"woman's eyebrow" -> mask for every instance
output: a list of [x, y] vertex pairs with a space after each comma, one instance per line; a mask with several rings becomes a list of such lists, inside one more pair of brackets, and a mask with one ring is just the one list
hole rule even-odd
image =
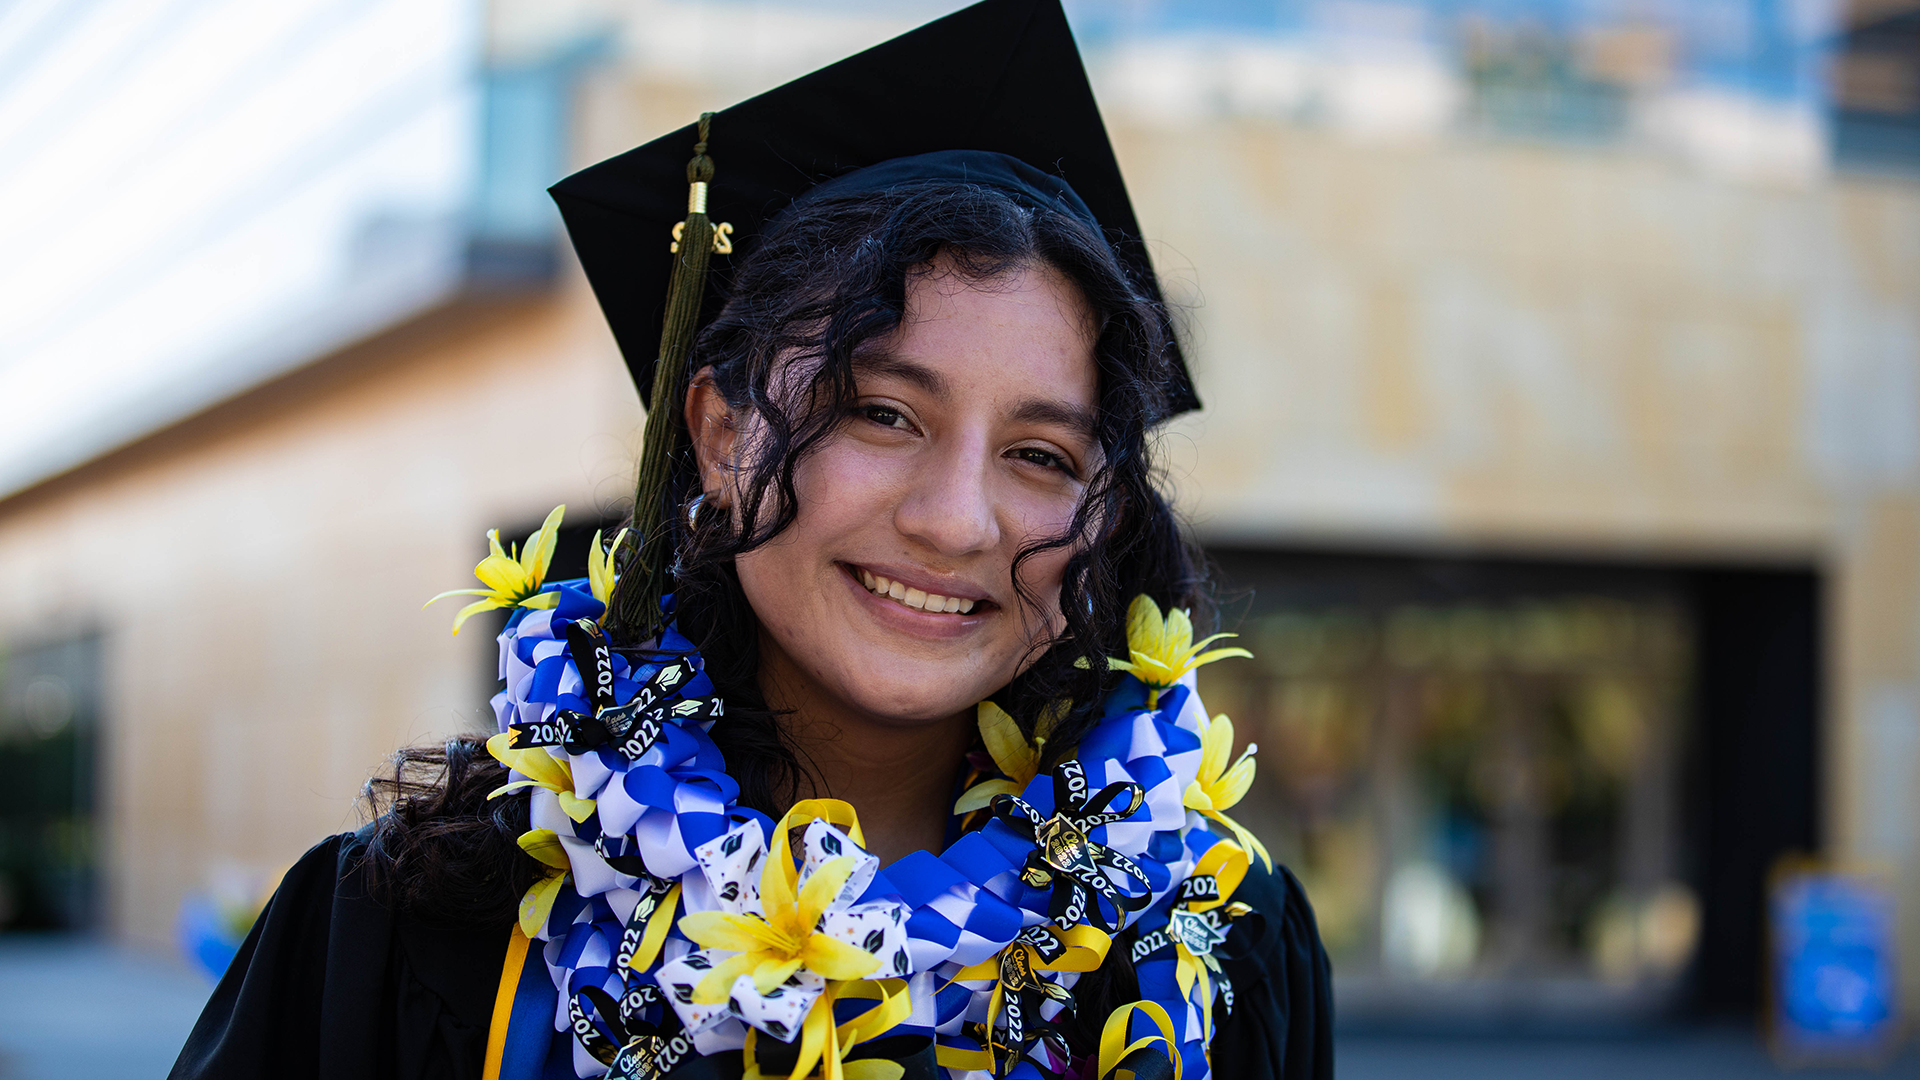
[[1097, 427], [1094, 414], [1091, 410], [1049, 399], [1025, 398], [1016, 404], [1010, 415], [1015, 422], [1065, 427], [1089, 442], [1097, 440]]
[[950, 388], [946, 379], [935, 369], [884, 351], [875, 350], [858, 354], [852, 360], [852, 367], [856, 373], [880, 377], [897, 378], [912, 384], [943, 402], [950, 398]]
[[[935, 368], [883, 351], [876, 350], [856, 355], [851, 362], [856, 373], [879, 377], [892, 377], [911, 383], [943, 403], [950, 400], [951, 388], [947, 380]], [[1090, 442], [1096, 441], [1098, 431], [1094, 413], [1088, 409], [1045, 398], [1025, 398], [1017, 402], [1009, 414], [1013, 422], [1064, 427]]]

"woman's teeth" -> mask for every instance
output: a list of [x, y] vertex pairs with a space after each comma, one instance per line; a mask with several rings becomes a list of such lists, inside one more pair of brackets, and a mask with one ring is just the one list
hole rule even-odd
[[931, 594], [916, 588], [912, 588], [862, 569], [860, 573], [863, 585], [876, 595], [887, 597], [908, 607], [929, 612], [966, 614], [971, 612], [976, 602], [972, 600]]

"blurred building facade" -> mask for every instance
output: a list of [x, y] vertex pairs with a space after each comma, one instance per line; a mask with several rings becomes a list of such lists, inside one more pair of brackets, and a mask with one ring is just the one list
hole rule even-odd
[[[1154, 256], [1189, 327], [1204, 410], [1165, 439], [1173, 484], [1228, 581], [1225, 605], [1259, 659], [1209, 668], [1204, 693], [1263, 749], [1248, 817], [1306, 880], [1358, 1011], [1635, 1015], [1756, 994], [1765, 867], [1795, 848], [1881, 867], [1902, 898], [1907, 1001], [1920, 1002], [1920, 82], [1912, 5], [1238, 2], [1069, 4]], [[315, 85], [416, 87], [424, 119], [404, 130], [388, 97], [307, 122], [211, 182], [131, 109], [160, 71], [108, 78], [124, 61], [53, 10], [23, 4], [0, 17], [0, 50], [65, 60], [0, 89], [0, 186], [47, 213], [0, 220], [0, 250], [62, 253], [64, 278], [17, 257], [0, 270], [51, 299], [13, 314], [0, 370], [0, 578], [14, 587], [0, 614], [0, 753], [45, 789], [10, 796], [5, 924], [96, 923], [133, 939], [167, 940], [184, 896], [266, 880], [321, 835], [356, 825], [356, 791], [393, 747], [484, 725], [491, 644], [417, 602], [462, 582], [488, 527], [529, 528], [556, 502], [587, 526], [621, 515], [642, 413], [590, 294], [558, 248], [538, 189], [556, 177], [958, 5], [593, 1], [446, 6], [420, 24], [372, 1], [310, 4], [273, 26], [240, 25], [241, 5], [212, 5], [233, 62], [169, 107], [173, 124], [207, 123], [223, 101], [305, 101], [296, 59], [334, 49]], [[115, 195], [144, 153], [179, 169], [172, 195]], [[525, 419], [567, 417], [578, 437], [532, 442], [519, 434]], [[275, 124], [242, 116], [214, 145], [259, 146]], [[78, 207], [102, 200], [125, 219], [88, 232]], [[284, 262], [309, 267], [302, 280], [266, 280]], [[332, 201], [294, 199], [314, 176]]]

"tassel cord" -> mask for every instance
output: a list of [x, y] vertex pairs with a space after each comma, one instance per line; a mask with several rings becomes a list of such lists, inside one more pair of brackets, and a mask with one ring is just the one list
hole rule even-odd
[[706, 190], [714, 174], [713, 160], [706, 154], [711, 112], [700, 117], [694, 156], [686, 168], [690, 192], [688, 216], [675, 232], [674, 255], [659, 351], [647, 409], [643, 447], [635, 489], [633, 529], [641, 539], [609, 602], [609, 629], [627, 644], [654, 638], [664, 621], [660, 603], [667, 591], [674, 555], [670, 484], [674, 460], [680, 451], [680, 404], [687, 383], [689, 356], [699, 320], [716, 231], [706, 211]]

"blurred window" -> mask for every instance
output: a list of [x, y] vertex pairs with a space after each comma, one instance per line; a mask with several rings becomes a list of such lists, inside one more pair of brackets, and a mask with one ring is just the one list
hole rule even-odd
[[1920, 172], [1920, 2], [1897, 1], [1861, 4], [1834, 60], [1834, 150], [1836, 163], [1844, 167]]
[[0, 653], [0, 775], [7, 779], [0, 787], [0, 931], [76, 929], [91, 924], [94, 914], [94, 871], [97, 849], [94, 795], [100, 707], [98, 638], [90, 636]]
[[1210, 710], [1231, 715], [1240, 741], [1258, 742], [1261, 773], [1240, 818], [1302, 877], [1341, 980], [1342, 1007], [1360, 1012], [1482, 1005], [1498, 1009], [1516, 985], [1554, 984], [1557, 1005], [1585, 1016], [1596, 1010], [1657, 1011], [1668, 1003], [1700, 940], [1701, 906], [1689, 883], [1679, 784], [1688, 725], [1693, 630], [1683, 586], [1661, 573], [1545, 574], [1483, 564], [1434, 569], [1415, 562], [1333, 564], [1242, 554], [1224, 559], [1228, 581], [1256, 589], [1240, 635], [1256, 660], [1218, 663], [1201, 672], [1201, 691]]

